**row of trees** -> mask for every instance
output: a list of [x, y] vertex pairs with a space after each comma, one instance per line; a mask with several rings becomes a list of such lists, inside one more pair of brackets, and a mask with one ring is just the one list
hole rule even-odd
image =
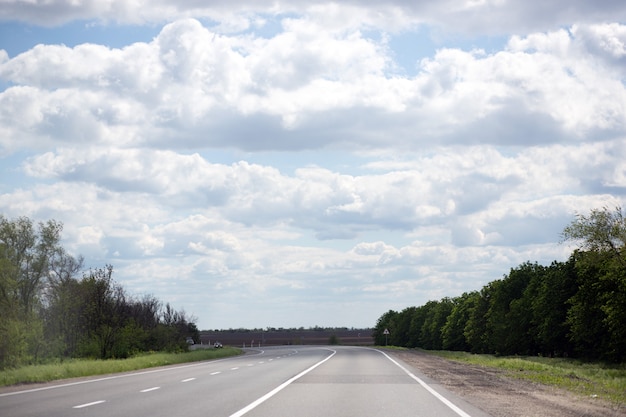
[[26, 217], [10, 220], [0, 214], [0, 369], [55, 358], [84, 357], [99, 358], [124, 358], [141, 351], [186, 349], [186, 337], [198, 338], [199, 333], [193, 319], [186, 316], [185, 311], [177, 311], [149, 294], [139, 298], [130, 295], [112, 279], [113, 267], [109, 265], [95, 270], [83, 271], [83, 260], [69, 255], [60, 244], [62, 225], [52, 220], [36, 225]]
[[[378, 319], [374, 333], [376, 344], [384, 344], [386, 340], [392, 345], [438, 350], [453, 350], [506, 355], [537, 355], [578, 357], [583, 359], [626, 362], [626, 223], [620, 207], [612, 211], [606, 208], [600, 210], [592, 210], [589, 216], [579, 215], [563, 232], [563, 239], [579, 241], [580, 247], [564, 262], [553, 262], [549, 267], [528, 262], [510, 270], [503, 278], [490, 282], [479, 291], [469, 292], [455, 298], [444, 298], [438, 301], [430, 301], [421, 307], [409, 307], [399, 312], [389, 310]], [[386, 328], [390, 335], [383, 334]]]

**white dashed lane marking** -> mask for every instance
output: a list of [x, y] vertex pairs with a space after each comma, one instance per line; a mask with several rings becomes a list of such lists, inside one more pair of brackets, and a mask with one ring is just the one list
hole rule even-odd
[[95, 405], [100, 404], [105, 402], [105, 400], [99, 400], [101, 401], [97, 401], [84, 404], [79, 405], [72, 407], [75, 409], [79, 409], [84, 408]]
[[[71, 407], [75, 409], [80, 409], [101, 404], [106, 402], [106, 400], [101, 400], [92, 402], [78, 405]], [[158, 390], [162, 387], [152, 387], [141, 390], [140, 393], [146, 393]], [[192, 377], [191, 378], [187, 378], [180, 381], [181, 383], [185, 383], [190, 382], [196, 380], [196, 378]], [[257, 364], [262, 364], [266, 363], [266, 361], [260, 361], [256, 363], [250, 363], [245, 366], [249, 367], [253, 367]], [[268, 358], [267, 362], [271, 362], [275, 359], [280, 359], [284, 356], [279, 356], [275, 358]], [[212, 376], [217, 375], [222, 373], [222, 371], [216, 371], [209, 374]], [[229, 369], [232, 371], [239, 370], [241, 367], [234, 367]]]

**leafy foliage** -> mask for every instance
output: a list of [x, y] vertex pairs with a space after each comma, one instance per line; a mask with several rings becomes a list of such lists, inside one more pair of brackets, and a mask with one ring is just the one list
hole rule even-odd
[[580, 215], [562, 232], [563, 239], [577, 241], [581, 245], [566, 262], [553, 262], [549, 267], [528, 262], [510, 270], [507, 275], [484, 286], [480, 291], [468, 293], [456, 298], [431, 301], [420, 307], [409, 307], [400, 312], [388, 311], [378, 321], [374, 332], [377, 344], [381, 344], [381, 334], [384, 328], [390, 328], [392, 343], [399, 346], [432, 349], [462, 350], [477, 353], [492, 353], [502, 355], [534, 355], [575, 357], [616, 362], [626, 362], [626, 220], [619, 207], [612, 211], [607, 209], [593, 210], [588, 216]]
[[621, 207], [616, 207], [613, 211], [605, 207], [601, 209], [595, 209], [587, 216], [578, 214], [575, 220], [562, 231], [562, 238], [565, 240], [574, 240], [580, 242], [580, 248], [586, 251], [597, 253], [606, 253], [615, 258], [622, 266], [626, 266], [626, 260], [624, 257], [623, 250], [626, 243], [626, 220], [622, 211]]
[[83, 273], [78, 279], [83, 263], [82, 258], [75, 258], [67, 254], [60, 244], [62, 224], [52, 221], [35, 226], [30, 219], [23, 217], [11, 221], [0, 215], [0, 369], [35, 363], [50, 358], [70, 358], [85, 357], [101, 359], [128, 357], [143, 351], [180, 351], [188, 349], [185, 339], [188, 335], [198, 340], [199, 333], [192, 318], [187, 317], [184, 311], [177, 311], [151, 296], [138, 299], [129, 295], [112, 277], [114, 268], [110, 265]]

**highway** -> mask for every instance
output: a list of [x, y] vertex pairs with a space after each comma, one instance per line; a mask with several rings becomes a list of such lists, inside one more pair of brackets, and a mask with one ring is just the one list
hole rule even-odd
[[104, 417], [149, 417], [218, 416], [222, 417], [341, 416], [485, 417], [489, 416], [446, 391], [411, 367], [383, 352], [371, 348], [339, 346], [286, 346], [251, 349], [244, 355], [226, 359], [159, 368], [149, 370], [41, 385], [0, 391], [0, 416], [13, 417], [66, 417], [81, 416]]

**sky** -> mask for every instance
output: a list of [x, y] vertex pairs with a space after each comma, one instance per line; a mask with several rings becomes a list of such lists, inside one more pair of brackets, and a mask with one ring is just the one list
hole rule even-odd
[[62, 244], [71, 254], [84, 256], [86, 269], [114, 265], [114, 279], [133, 295], [151, 294], [194, 317], [200, 329], [288, 327], [373, 327], [381, 314], [480, 289], [525, 262], [565, 261], [576, 245], [561, 242], [560, 232], [577, 216], [595, 208], [623, 206], [626, 199], [626, 5], [621, 1], [553, 0], [291, 1], [67, 0], [0, 0], [0, 213], [8, 219], [26, 216], [37, 222], [53, 219], [63, 223]]

